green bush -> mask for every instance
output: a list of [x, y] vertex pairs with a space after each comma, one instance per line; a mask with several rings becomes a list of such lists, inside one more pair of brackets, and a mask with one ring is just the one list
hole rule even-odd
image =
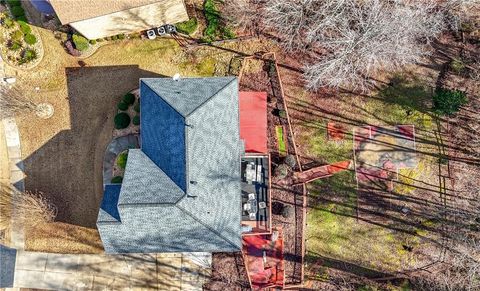
[[100, 39], [96, 39], [96, 42], [102, 42], [105, 40], [102, 38], [98, 38]]
[[10, 7], [21, 6], [21, 0], [7, 0], [7, 2]]
[[140, 103], [138, 100], [134, 107], [134, 109], [138, 114], [140, 111]]
[[116, 115], [114, 119], [115, 128], [118, 129], [123, 129], [129, 126], [131, 120], [128, 114], [123, 112], [121, 112]]
[[90, 40], [89, 39], [89, 43], [92, 45], [94, 45], [98, 42], [94, 39]]
[[459, 110], [461, 106], [467, 103], [467, 97], [465, 93], [459, 90], [437, 89], [433, 97], [433, 102], [434, 106], [433, 108], [434, 112], [440, 115], [451, 115], [455, 113]]
[[24, 60], [28, 62], [33, 60], [37, 58], [37, 52], [35, 50], [27, 48], [23, 53], [22, 57]]
[[193, 34], [197, 29], [198, 25], [197, 19], [194, 17], [186, 21], [178, 23], [175, 25], [178, 31], [189, 35]]
[[119, 38], [115, 35], [113, 36], [112, 37], [111, 35], [110, 40], [114, 41], [118, 39]]
[[25, 34], [30, 34], [32, 30], [30, 26], [24, 21], [18, 21], [18, 23], [20, 26], [20, 30]]
[[121, 176], [116, 176], [111, 179], [111, 183], [116, 184], [121, 184], [123, 181], [123, 177]]
[[127, 151], [120, 153], [117, 158], [117, 164], [120, 168], [125, 169], [128, 157], [128, 151]]
[[22, 44], [20, 42], [16, 41], [11, 41], [8, 46], [10, 50], [16, 51], [17, 50], [18, 50], [22, 48]]
[[7, 17], [6, 16], [3, 20], [3, 25], [7, 28], [9, 29], [13, 27], [14, 26], [14, 22], [11, 18]]
[[124, 111], [128, 109], [129, 105], [122, 101], [118, 103], [117, 108], [122, 111]]
[[134, 116], [132, 123], [135, 125], [139, 125], [140, 123], [140, 117], [141, 116], [138, 115]]
[[23, 37], [23, 33], [19, 30], [17, 30], [13, 32], [10, 35], [11, 39], [15, 41], [21, 41]]
[[135, 95], [131, 93], [126, 93], [128, 94], [125, 94], [123, 98], [123, 102], [124, 102], [130, 106], [130, 105], [134, 104], [135, 100]]
[[23, 16], [16, 17], [17, 22], [18, 21], [22, 21], [26, 23], [28, 23], [28, 21], [26, 17], [26, 16], [23, 15]]
[[214, 0], [206, 0], [204, 3], [204, 11], [205, 17], [207, 21], [207, 26], [205, 30], [204, 31], [204, 40], [206, 40], [206, 42], [210, 42], [214, 40], [216, 38], [219, 26], [220, 16], [219, 12], [215, 4]]
[[20, 6], [13, 6], [15, 7], [11, 7], [11, 12], [14, 17], [20, 17], [25, 15], [25, 13], [24, 9]]
[[72, 35], [72, 39], [75, 45], [75, 48], [80, 51], [85, 51], [89, 46], [88, 40], [84, 37], [77, 34]]
[[26, 34], [24, 37], [25, 42], [30, 45], [32, 45], [36, 43], [37, 41], [36, 37], [32, 34]]
[[118, 36], [117, 34], [117, 39], [122, 40], [123, 38], [124, 40], [126, 36], [124, 35], [126, 34], [119, 34]]

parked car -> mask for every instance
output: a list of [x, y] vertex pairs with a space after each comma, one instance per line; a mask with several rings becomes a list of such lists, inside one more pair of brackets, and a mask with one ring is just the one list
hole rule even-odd
[[152, 28], [151, 30], [147, 30], [147, 37], [152, 40], [156, 38], [156, 34], [154, 30]]

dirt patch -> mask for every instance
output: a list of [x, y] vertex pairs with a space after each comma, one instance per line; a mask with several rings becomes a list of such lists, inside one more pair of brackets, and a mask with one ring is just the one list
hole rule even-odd
[[26, 229], [26, 233], [25, 250], [30, 251], [69, 254], [90, 254], [103, 253], [103, 246], [98, 231], [94, 229], [58, 222], [41, 224], [31, 229]]
[[212, 260], [212, 274], [211, 279], [204, 287], [205, 290], [230, 290], [235, 291], [239, 290], [243, 291], [250, 290], [250, 285], [246, 271], [242, 255], [239, 251], [238, 253], [214, 253]]
[[[102, 162], [105, 149], [111, 139], [113, 127], [113, 117], [116, 111], [116, 105], [122, 96], [137, 85], [139, 77], [154, 77], [154, 73], [143, 71], [136, 66], [113, 66], [115, 67], [67, 68], [65, 72], [67, 87], [67, 91], [65, 95], [50, 96], [48, 101], [54, 105], [56, 114], [49, 120], [34, 120], [37, 126], [31, 127], [32, 117], [25, 117], [19, 121], [20, 134], [25, 154], [29, 153], [24, 159], [26, 177], [26, 190], [37, 190], [43, 192], [51, 202], [57, 206], [58, 210], [57, 221], [69, 223], [86, 227], [94, 228], [102, 195]], [[60, 124], [65, 127], [60, 130], [54, 130]]]

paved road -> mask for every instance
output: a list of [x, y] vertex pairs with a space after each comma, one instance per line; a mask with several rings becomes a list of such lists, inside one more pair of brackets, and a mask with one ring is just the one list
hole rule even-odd
[[211, 255], [205, 254], [152, 254], [118, 255], [95, 255], [85, 254], [77, 255], [51, 254], [34, 252], [18, 251], [16, 259], [13, 288], [34, 288], [54, 290], [173, 290], [202, 290], [202, 286], [207, 278], [209, 268], [204, 268], [211, 265]]

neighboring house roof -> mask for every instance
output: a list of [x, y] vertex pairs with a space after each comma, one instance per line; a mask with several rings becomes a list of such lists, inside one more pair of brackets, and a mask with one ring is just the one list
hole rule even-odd
[[250, 153], [268, 153], [267, 142], [267, 92], [240, 92], [239, 95], [240, 119], [240, 136], [245, 144], [245, 152]]
[[239, 134], [238, 82], [235, 77], [224, 77], [220, 78], [187, 78], [176, 81], [170, 78], [140, 79], [141, 103], [141, 150], [130, 150], [123, 182], [117, 202], [120, 218], [114, 223], [104, 215], [99, 215], [97, 223], [106, 252], [115, 253], [142, 252], [208, 252], [239, 251], [241, 247], [241, 219], [240, 160], [242, 147]]
[[126, 10], [159, 2], [168, 2], [171, 0], [100, 0], [102, 1], [94, 0], [50, 0], [50, 2], [62, 24], [66, 24], [82, 20], [98, 17], [117, 12]]

